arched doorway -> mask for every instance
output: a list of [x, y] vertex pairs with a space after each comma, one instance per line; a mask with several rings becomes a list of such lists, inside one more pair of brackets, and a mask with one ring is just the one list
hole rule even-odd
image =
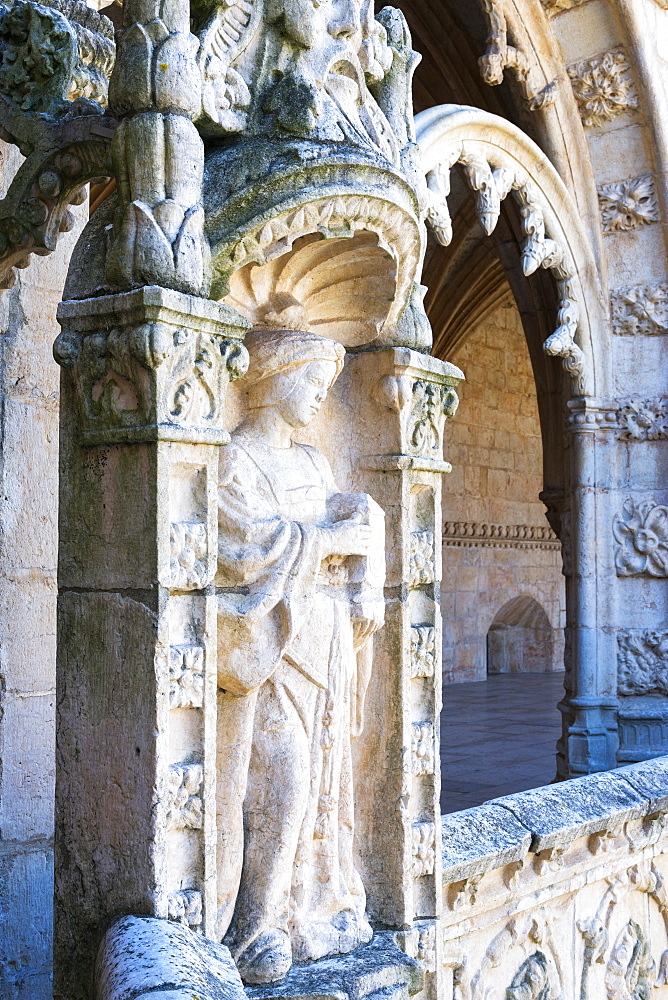
[[558, 668], [554, 661], [555, 634], [544, 608], [534, 597], [518, 596], [505, 603], [498, 611], [487, 633], [487, 674], [526, 673], [546, 673]]

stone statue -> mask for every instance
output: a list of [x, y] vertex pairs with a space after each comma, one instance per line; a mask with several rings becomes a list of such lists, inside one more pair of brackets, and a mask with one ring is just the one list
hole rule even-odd
[[247, 984], [267, 983], [283, 978], [292, 964], [350, 952], [373, 936], [365, 915], [365, 892], [354, 861], [352, 740], [361, 732], [365, 694], [371, 667], [371, 636], [383, 623], [384, 514], [367, 494], [337, 494], [327, 459], [315, 448], [293, 441], [295, 434], [312, 422], [343, 366], [344, 349], [338, 343], [311, 333], [255, 330], [246, 339], [250, 355], [248, 415], [221, 453], [219, 492], [218, 617], [219, 746], [218, 813], [219, 928]]

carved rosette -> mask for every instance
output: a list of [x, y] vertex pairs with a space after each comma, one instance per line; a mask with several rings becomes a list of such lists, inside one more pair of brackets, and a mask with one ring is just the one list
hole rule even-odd
[[616, 542], [615, 563], [618, 577], [636, 576], [668, 577], [668, 507], [661, 505], [650, 499], [637, 503], [630, 498], [625, 503], [622, 511], [615, 516], [613, 523], [613, 534]]
[[613, 332], [618, 335], [656, 335], [665, 334], [668, 330], [668, 283], [664, 282], [652, 285], [639, 285], [613, 291], [611, 297]]
[[579, 109], [582, 121], [585, 126], [597, 126], [611, 120], [622, 112], [636, 110], [638, 106], [638, 99], [628, 59], [622, 48], [617, 48], [603, 54], [569, 66], [567, 71]]
[[76, 385], [84, 442], [92, 444], [155, 440], [189, 440], [224, 444], [229, 438], [223, 428], [222, 397], [227, 382], [242, 375], [247, 367], [247, 353], [241, 340], [249, 324], [230, 308], [166, 289], [151, 286], [123, 295], [60, 303], [58, 317], [63, 329], [54, 346], [55, 359], [72, 374]]

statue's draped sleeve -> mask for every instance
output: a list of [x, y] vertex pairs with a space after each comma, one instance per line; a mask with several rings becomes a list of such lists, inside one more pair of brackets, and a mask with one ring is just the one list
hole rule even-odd
[[[309, 619], [314, 610], [318, 576], [327, 544], [327, 530], [312, 524], [292, 521], [282, 513], [269, 478], [243, 448], [234, 441], [222, 450], [219, 481], [218, 614], [218, 685], [231, 693], [242, 695], [258, 687], [271, 675], [292, 640]], [[320, 658], [328, 652], [314, 649], [314, 657]], [[317, 629], [313, 638], [317, 645]]]

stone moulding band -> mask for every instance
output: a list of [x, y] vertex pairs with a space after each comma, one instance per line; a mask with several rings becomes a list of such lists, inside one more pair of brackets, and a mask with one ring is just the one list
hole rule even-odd
[[558, 551], [562, 544], [550, 527], [545, 526], [489, 524], [470, 522], [444, 522], [443, 527], [443, 546], [455, 547], [530, 548]]

